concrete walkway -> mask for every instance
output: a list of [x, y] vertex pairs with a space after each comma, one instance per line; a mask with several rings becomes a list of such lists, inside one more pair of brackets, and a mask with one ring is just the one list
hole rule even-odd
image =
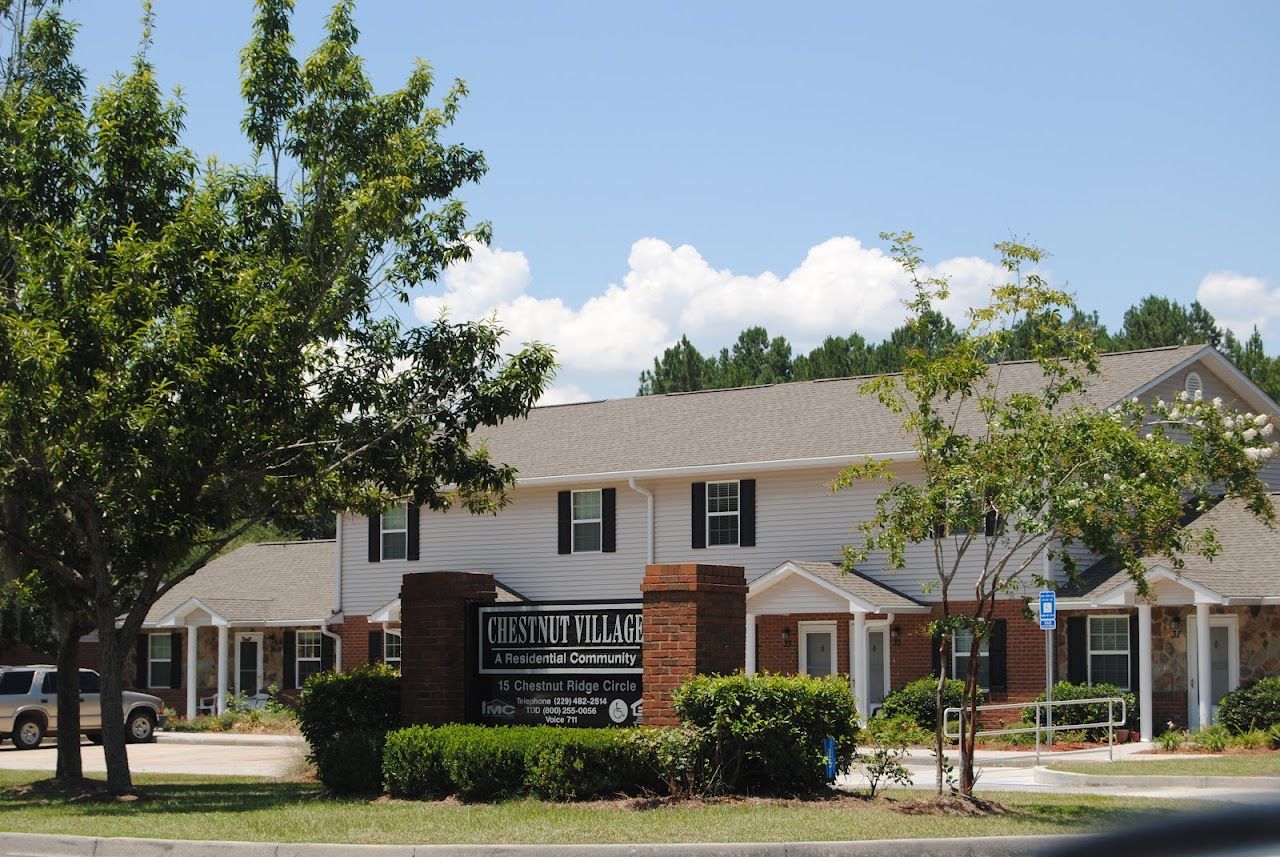
[[[135, 773], [194, 774], [278, 777], [289, 775], [299, 770], [306, 752], [306, 746], [295, 741], [283, 744], [239, 743], [232, 745], [212, 742], [190, 743], [159, 742], [151, 744], [135, 744], [127, 746], [131, 769]], [[53, 771], [56, 767], [56, 746], [50, 741], [35, 750], [17, 750], [7, 742], [0, 747], [0, 769], [10, 770]], [[80, 748], [85, 772], [105, 772], [105, 765], [102, 747], [86, 743]]]

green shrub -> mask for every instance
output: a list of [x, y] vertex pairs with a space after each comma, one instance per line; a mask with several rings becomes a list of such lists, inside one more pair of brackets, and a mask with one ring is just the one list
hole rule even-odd
[[869, 751], [858, 755], [857, 759], [861, 764], [869, 785], [870, 797], [874, 798], [882, 786], [892, 782], [904, 786], [910, 786], [912, 782], [911, 774], [902, 763], [911, 746], [929, 741], [931, 735], [906, 714], [890, 718], [878, 717], [871, 720], [861, 737], [862, 743], [868, 746]]
[[651, 790], [659, 785], [642, 755], [636, 753], [629, 734], [636, 730], [608, 729], [578, 729], [541, 726], [492, 727], [475, 725], [449, 725], [436, 728], [416, 726], [389, 733], [382, 761], [382, 780], [387, 792], [396, 797], [423, 798], [454, 794], [466, 801], [489, 801], [524, 795], [553, 800], [570, 800]]
[[1280, 749], [1280, 724], [1275, 724], [1268, 729], [1268, 734], [1270, 741], [1270, 745], [1272, 749]]
[[[936, 731], [937, 714], [936, 701], [937, 677], [926, 676], [888, 694], [878, 715], [890, 719], [906, 716], [932, 735]], [[965, 682], [958, 679], [947, 679], [944, 688], [944, 708], [962, 706], [964, 699]]]
[[1234, 747], [1251, 750], [1269, 749], [1271, 745], [1271, 733], [1260, 729], [1250, 729], [1231, 737], [1229, 744]]
[[[355, 782], [364, 783], [368, 777], [381, 783], [383, 741], [387, 732], [399, 725], [400, 707], [400, 673], [380, 663], [376, 665], [360, 665], [341, 673], [323, 672], [314, 674], [307, 679], [296, 708], [299, 727], [311, 746], [311, 760], [315, 763], [320, 780], [325, 784]], [[357, 743], [362, 746], [377, 744], [376, 754], [344, 746], [329, 753], [330, 745], [345, 745], [349, 736], [362, 735]], [[346, 770], [327, 770], [328, 765], [348, 766], [361, 759], [369, 767], [359, 774]]]
[[382, 664], [357, 666], [341, 673], [321, 672], [309, 676], [300, 695], [296, 710], [301, 732], [308, 739], [314, 755], [322, 752], [328, 743], [345, 734], [368, 731], [384, 733], [399, 726], [400, 712], [400, 672]]
[[435, 733], [439, 731], [429, 726], [412, 726], [387, 733], [383, 753], [382, 775], [385, 791], [395, 797], [420, 799], [446, 796], [452, 792], [452, 784], [443, 760], [442, 748], [444, 739]]
[[[1138, 721], [1137, 700], [1133, 693], [1121, 690], [1112, 684], [1076, 684], [1066, 681], [1060, 681], [1053, 685], [1053, 697], [1055, 702], [1098, 698], [1119, 697], [1125, 700], [1126, 718], [1123, 728], [1134, 729]], [[1082, 705], [1053, 706], [1053, 726], [1065, 726], [1108, 721], [1108, 704], [1100, 702]], [[1097, 741], [1106, 739], [1108, 729], [1095, 727], [1085, 730], [1086, 739]], [[1029, 707], [1022, 712], [1022, 721], [1031, 724], [1035, 722], [1035, 709]], [[1043, 692], [1036, 699], [1042, 703], [1047, 698]], [[1120, 715], [1119, 705], [1114, 705], [1115, 716]], [[1041, 713], [1042, 723], [1045, 715], [1042, 709]]]
[[660, 790], [677, 797], [711, 794], [722, 790], [718, 771], [712, 766], [713, 742], [709, 730], [691, 726], [682, 726], [673, 728], [654, 727], [631, 730], [625, 735], [625, 743], [642, 770], [637, 780], [643, 789]]
[[1230, 742], [1230, 732], [1226, 727], [1220, 724], [1215, 724], [1201, 729], [1194, 735], [1194, 741], [1199, 748], [1211, 752], [1223, 752]]
[[330, 741], [316, 754], [315, 761], [319, 779], [334, 794], [375, 793], [382, 790], [382, 760], [385, 732], [370, 730], [361, 730], [342, 734], [337, 740]]
[[1173, 729], [1168, 729], [1155, 740], [1161, 750], [1171, 752], [1179, 750], [1188, 740], [1188, 736], [1185, 731]]
[[1227, 694], [1221, 701], [1217, 719], [1231, 732], [1237, 734], [1253, 729], [1267, 730], [1276, 725], [1280, 725], [1280, 677], [1268, 677], [1242, 686]]
[[725, 789], [735, 792], [797, 793], [817, 790], [825, 786], [824, 738], [835, 738], [837, 769], [847, 773], [856, 753], [858, 726], [854, 698], [846, 681], [835, 677], [736, 674], [722, 677], [698, 676], [689, 680], [673, 694], [674, 709], [684, 724], [707, 730], [711, 743], [711, 763], [717, 769]]

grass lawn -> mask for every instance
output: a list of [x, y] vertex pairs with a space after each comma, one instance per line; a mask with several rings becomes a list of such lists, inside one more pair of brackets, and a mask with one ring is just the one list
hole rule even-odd
[[1202, 776], [1280, 776], [1280, 753], [1230, 755], [1190, 758], [1171, 757], [1146, 760], [1128, 760], [1112, 762], [1097, 762], [1053, 763], [1048, 766], [1053, 770], [1097, 775]]
[[[1146, 814], [1174, 814], [1196, 805], [1179, 801], [1058, 794], [981, 792], [983, 797], [1004, 803], [1011, 811], [1006, 816], [944, 817], [902, 815], [880, 801], [764, 801], [671, 805], [641, 810], [610, 803], [558, 804], [526, 800], [490, 805], [328, 799], [316, 784], [236, 778], [140, 775], [135, 778], [147, 798], [129, 803], [64, 802], [55, 796], [17, 793], [13, 788], [46, 776], [42, 773], [4, 771], [0, 773], [0, 831], [164, 838], [353, 843], [588, 843], [831, 840], [1088, 832], [1130, 823]], [[924, 792], [891, 792], [890, 798], [921, 797]]]

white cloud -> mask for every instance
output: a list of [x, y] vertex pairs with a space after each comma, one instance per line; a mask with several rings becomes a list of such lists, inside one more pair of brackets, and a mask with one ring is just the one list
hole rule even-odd
[[[444, 306], [454, 318], [481, 318], [495, 312], [515, 343], [536, 339], [554, 345], [562, 367], [557, 395], [629, 395], [634, 393], [639, 372], [685, 332], [704, 353], [731, 344], [743, 327], [764, 324], [772, 335], [786, 336], [797, 352], [808, 351], [828, 335], [857, 331], [875, 341], [902, 323], [911, 286], [900, 267], [879, 250], [848, 236], [831, 238], [811, 248], [797, 267], [783, 276], [767, 271], [752, 275], [714, 268], [690, 245], [675, 246], [651, 237], [634, 242], [621, 283], [611, 284], [576, 308], [557, 298], [536, 298], [525, 291], [532, 279], [529, 263], [522, 252], [477, 246], [471, 260], [446, 270], [443, 295], [419, 297], [413, 303], [419, 319], [432, 320]], [[960, 323], [967, 308], [986, 301], [991, 284], [1004, 280], [1001, 270], [989, 260], [961, 256], [939, 263], [935, 270], [951, 277], [952, 295], [941, 309]]]
[[538, 401], [537, 405], [558, 405], [589, 401], [594, 398], [580, 387], [572, 383], [560, 385], [554, 385], [549, 388]]
[[1250, 336], [1255, 325], [1268, 343], [1275, 342], [1276, 330], [1273, 323], [1280, 318], [1280, 289], [1270, 289], [1263, 278], [1224, 271], [1210, 273], [1203, 278], [1197, 289], [1196, 297], [1214, 316], [1219, 324], [1231, 330], [1242, 339]]

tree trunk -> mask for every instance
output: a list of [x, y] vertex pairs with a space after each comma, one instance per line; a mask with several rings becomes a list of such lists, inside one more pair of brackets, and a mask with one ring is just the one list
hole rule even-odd
[[115, 611], [112, 605], [99, 603], [97, 620], [102, 655], [101, 672], [101, 713], [103, 748], [107, 772], [107, 789], [110, 794], [119, 796], [130, 794], [133, 789], [127, 754], [123, 704], [123, 682], [124, 660], [135, 635], [129, 635], [127, 641], [122, 630], [115, 627]]
[[67, 785], [83, 778], [80, 735], [79, 642], [81, 626], [55, 601], [53, 611], [57, 637], [57, 749], [56, 778]]
[[976, 735], [978, 724], [978, 673], [980, 666], [979, 654], [983, 637], [976, 632], [971, 635], [971, 640], [963, 706], [965, 710], [965, 721], [960, 740], [960, 791], [963, 796], [972, 796], [975, 781], [973, 756], [976, 748]]

